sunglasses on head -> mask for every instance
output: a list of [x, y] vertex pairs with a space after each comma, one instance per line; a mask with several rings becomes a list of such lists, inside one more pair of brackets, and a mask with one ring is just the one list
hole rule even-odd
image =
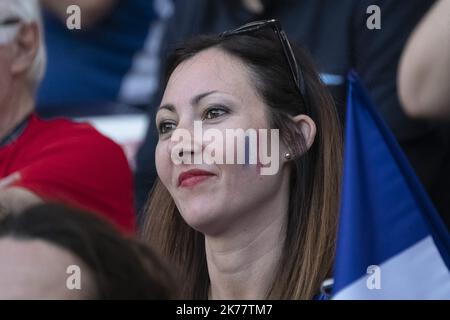
[[307, 110], [309, 111], [309, 107], [303, 74], [302, 70], [299, 67], [290, 43], [284, 30], [283, 30], [279, 21], [275, 19], [270, 20], [256, 21], [244, 25], [233, 30], [223, 32], [220, 36], [223, 37], [227, 37], [237, 35], [242, 35], [252, 33], [260, 30], [266, 28], [270, 28], [274, 31], [277, 36], [279, 40], [285, 57], [289, 66], [293, 80]]

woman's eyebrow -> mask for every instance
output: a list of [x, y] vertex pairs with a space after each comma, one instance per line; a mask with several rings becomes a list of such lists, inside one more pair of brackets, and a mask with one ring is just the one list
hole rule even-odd
[[[201, 100], [210, 95], [215, 93], [219, 93], [219, 91], [215, 90], [211, 90], [213, 91], [208, 91], [197, 95], [192, 98], [190, 102], [192, 104], [190, 105], [197, 106], [201, 101]], [[168, 103], [168, 104], [161, 105], [158, 109], [158, 111], [162, 109], [166, 109], [172, 112], [175, 112], [175, 108], [173, 104]]]
[[158, 111], [163, 110], [161, 109], [165, 109], [171, 112], [175, 112], [175, 108], [173, 104], [163, 104], [165, 105], [161, 105], [158, 109]]
[[210, 95], [219, 92], [216, 90], [211, 90], [213, 91], [208, 91], [197, 95], [191, 99], [191, 105], [193, 105], [195, 106], [199, 104], [202, 99]]

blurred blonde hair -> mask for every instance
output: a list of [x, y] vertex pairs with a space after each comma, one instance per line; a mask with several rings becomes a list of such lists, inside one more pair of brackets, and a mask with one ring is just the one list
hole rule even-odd
[[[29, 23], [37, 23], [39, 30], [39, 47], [32, 66], [28, 72], [28, 78], [33, 91], [43, 78], [45, 72], [46, 62], [46, 51], [43, 33], [43, 28], [41, 12], [39, 2], [38, 0], [1, 0], [0, 7], [1, 5], [1, 11], [0, 18], [4, 19], [13, 18], [19, 18], [22, 22]], [[12, 32], [9, 30], [0, 28], [0, 34], [5, 33], [4, 39], [11, 41], [16, 36], [19, 29], [17, 28], [11, 36], [7, 35], [6, 32]]]

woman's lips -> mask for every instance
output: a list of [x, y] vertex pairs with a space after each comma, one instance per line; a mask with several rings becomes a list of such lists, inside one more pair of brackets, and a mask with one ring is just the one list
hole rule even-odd
[[202, 170], [197, 169], [193, 169], [182, 173], [179, 175], [178, 182], [180, 187], [192, 187], [196, 185], [213, 176], [214, 176], [214, 174], [210, 172]]

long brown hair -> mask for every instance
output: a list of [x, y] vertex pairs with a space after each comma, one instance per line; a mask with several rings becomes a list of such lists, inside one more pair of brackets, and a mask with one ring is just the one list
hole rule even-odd
[[[219, 36], [199, 36], [189, 41], [174, 51], [173, 55], [169, 58], [167, 80], [178, 65], [203, 50], [214, 47], [242, 60], [247, 66], [256, 89], [269, 108], [269, 119], [271, 127], [280, 129], [281, 137], [294, 156], [293, 163], [293, 171], [290, 183], [290, 193], [285, 245], [273, 285], [267, 297], [273, 299], [310, 299], [319, 293], [321, 283], [330, 273], [333, 265], [339, 197], [342, 157], [342, 130], [334, 103], [328, 91], [321, 81], [309, 57], [303, 50], [294, 46], [295, 55], [304, 76], [308, 98], [309, 108], [306, 107], [297, 90], [291, 76], [286, 59], [279, 43], [272, 31], [262, 30], [250, 35], [240, 35], [223, 38]], [[208, 299], [209, 279], [206, 260], [204, 236], [185, 223], [166, 188], [158, 179], [153, 189], [146, 210], [146, 220], [143, 227], [143, 237], [156, 249], [169, 259], [184, 278], [183, 298], [191, 299]], [[306, 151], [304, 137], [290, 117], [308, 112], [318, 128], [315, 141], [310, 149]]]

